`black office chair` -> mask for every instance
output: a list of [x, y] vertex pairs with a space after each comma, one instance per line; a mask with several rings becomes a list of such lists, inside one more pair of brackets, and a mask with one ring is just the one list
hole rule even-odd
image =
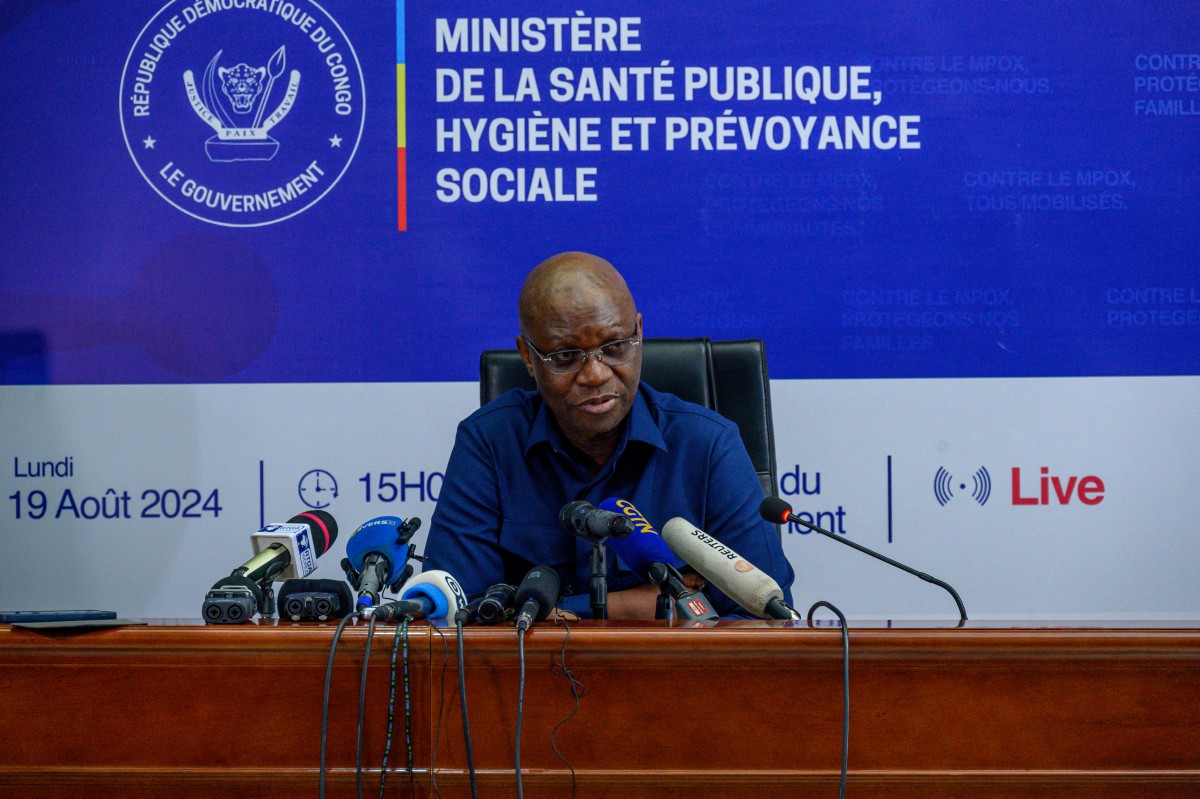
[[[757, 339], [714, 341], [704, 338], [645, 338], [643, 342], [642, 380], [654, 388], [714, 410], [736, 423], [766, 496], [777, 493], [777, 474], [768, 373], [763, 342]], [[535, 389], [535, 383], [526, 370], [517, 350], [484, 350], [480, 364], [480, 405], [490, 402], [511, 388]]]

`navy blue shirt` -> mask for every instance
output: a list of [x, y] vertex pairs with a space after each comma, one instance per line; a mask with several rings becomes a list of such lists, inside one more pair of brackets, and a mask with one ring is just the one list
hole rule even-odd
[[[572, 458], [552, 414], [535, 391], [510, 390], [461, 422], [432, 520], [425, 551], [428, 568], [444, 569], [455, 576], [469, 596], [500, 582], [516, 585], [533, 565], [549, 565], [559, 573], [565, 598], [562, 606], [587, 617], [591, 545], [563, 530], [558, 520], [562, 505], [577, 499], [597, 504], [609, 497], [630, 500], [656, 530], [672, 517], [682, 517], [721, 541], [780, 583], [790, 604], [793, 573], [783, 553], [776, 527], [760, 518], [761, 486], [735, 424], [706, 408], [657, 391], [641, 383], [614, 454], [596, 475]], [[609, 549], [609, 592], [634, 587], [642, 582]], [[711, 584], [704, 590], [722, 616], [739, 613], [736, 605]]]

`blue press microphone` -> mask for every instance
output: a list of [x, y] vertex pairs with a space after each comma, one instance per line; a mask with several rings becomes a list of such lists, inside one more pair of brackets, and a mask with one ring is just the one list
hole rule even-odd
[[[678, 619], [692, 621], [717, 621], [719, 617], [706, 596], [700, 591], [688, 591], [675, 564], [684, 565], [664, 542], [658, 532], [628, 499], [608, 498], [596, 506], [602, 510], [623, 514], [633, 524], [634, 532], [627, 536], [610, 538], [608, 543], [629, 568], [649, 583], [656, 585], [664, 595], [674, 601]], [[667, 618], [666, 601], [661, 599], [656, 614], [656, 618]]]
[[656, 530], [644, 517], [630, 501], [617, 498], [608, 498], [599, 503], [598, 508], [627, 517], [633, 525], [634, 532], [624, 537], [611, 539], [609, 543], [626, 564], [640, 576], [644, 576], [646, 567], [651, 563], [664, 563], [669, 565], [682, 564], [665, 544]]
[[408, 561], [412, 557], [414, 548], [409, 542], [422, 522], [416, 517], [405, 520], [392, 516], [381, 516], [366, 522], [357, 528], [347, 543], [347, 556], [341, 564], [349, 581], [359, 592], [356, 609], [366, 611], [379, 604], [381, 593], [385, 586], [394, 590], [413, 573]]

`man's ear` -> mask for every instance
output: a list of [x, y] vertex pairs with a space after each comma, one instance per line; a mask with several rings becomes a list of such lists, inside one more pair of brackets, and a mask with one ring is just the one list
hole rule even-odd
[[516, 347], [523, 361], [529, 375], [536, 381], [536, 377], [532, 363], [532, 356], [524, 340], [523, 336], [518, 335], [516, 338]]

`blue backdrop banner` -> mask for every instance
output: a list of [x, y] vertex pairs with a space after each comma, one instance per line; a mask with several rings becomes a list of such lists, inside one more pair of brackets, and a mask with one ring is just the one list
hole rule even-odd
[[0, 367], [6, 384], [474, 380], [480, 349], [513, 344], [516, 292], [526, 270], [555, 251], [583, 249], [600, 253], [626, 273], [652, 335], [765, 338], [775, 378], [1113, 376], [1195, 374], [1200, 363], [1200, 45], [1200, 6], [1179, 3], [655, 2], [242, 0], [0, 3], [0, 181], [5, 197], [0, 239]]

